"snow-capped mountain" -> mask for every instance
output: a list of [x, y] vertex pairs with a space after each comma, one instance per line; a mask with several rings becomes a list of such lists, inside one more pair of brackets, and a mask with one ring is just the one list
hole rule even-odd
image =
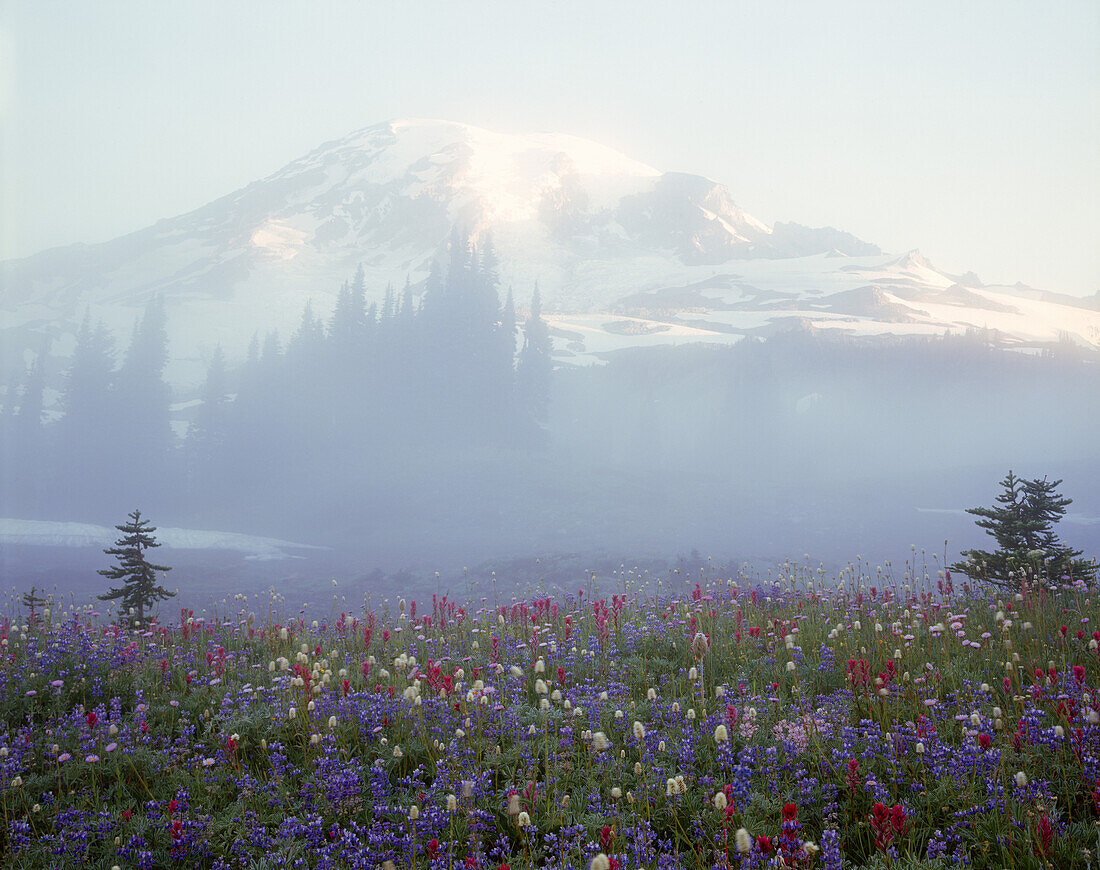
[[307, 299], [326, 316], [341, 284], [362, 263], [370, 292], [379, 299], [387, 283], [420, 285], [434, 259], [443, 257], [454, 227], [481, 243], [491, 236], [499, 258], [502, 284], [514, 287], [521, 304], [538, 280], [564, 360], [587, 361], [624, 346], [691, 341], [727, 342], [795, 325], [865, 334], [995, 328], [1012, 341], [1043, 342], [1065, 336], [1100, 347], [1100, 312], [1094, 304], [1022, 288], [984, 287], [972, 276], [956, 278], [938, 271], [915, 252], [898, 258], [844, 232], [780, 223], [770, 227], [740, 209], [724, 186], [703, 177], [654, 169], [592, 141], [556, 134], [511, 135], [445, 121], [401, 120], [373, 126], [325, 144], [273, 174], [200, 208], [106, 243], [52, 249], [24, 259], [0, 263], [0, 334], [9, 346], [66, 354], [76, 323], [86, 310], [104, 319], [123, 341], [143, 305], [157, 293], [166, 301], [171, 341], [169, 378], [179, 383], [195, 383], [216, 343], [239, 356], [255, 332], [292, 332]]

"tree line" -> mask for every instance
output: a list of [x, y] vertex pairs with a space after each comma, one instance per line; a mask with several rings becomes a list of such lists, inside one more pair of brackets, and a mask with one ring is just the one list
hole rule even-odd
[[362, 266], [342, 288], [327, 322], [307, 302], [298, 327], [285, 343], [277, 333], [254, 337], [243, 365], [231, 370], [220, 347], [214, 353], [187, 433], [180, 438], [171, 426], [172, 391], [165, 380], [168, 346], [164, 300], [153, 299], [139, 318], [120, 366], [111, 332], [84, 316], [60, 397], [61, 417], [43, 422], [45, 381], [39, 360], [28, 370], [22, 384], [9, 387], [0, 429], [6, 447], [0, 489], [3, 499], [33, 510], [61, 506], [72, 509], [122, 505], [122, 499], [159, 490], [206, 499], [224, 488], [245, 486], [291, 465], [301, 468], [384, 462], [393, 447], [436, 450], [535, 445], [543, 439], [550, 405], [551, 342], [536, 285], [521, 343], [512, 289], [501, 303], [496, 257], [490, 240], [475, 248], [455, 235], [446, 265], [434, 264], [421, 293], [387, 287], [381, 303], [369, 303]]

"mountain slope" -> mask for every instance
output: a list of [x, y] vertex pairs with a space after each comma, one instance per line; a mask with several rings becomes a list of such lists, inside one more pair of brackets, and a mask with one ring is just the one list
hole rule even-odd
[[[601, 145], [576, 137], [551, 134], [511, 135], [445, 121], [400, 120], [369, 127], [320, 147], [269, 176], [194, 211], [102, 244], [59, 248], [0, 264], [0, 333], [9, 347], [41, 348], [44, 341], [63, 356], [80, 315], [88, 309], [124, 338], [146, 300], [162, 294], [168, 308], [172, 381], [195, 383], [217, 342], [239, 356], [255, 331], [292, 331], [307, 300], [326, 315], [341, 284], [363, 263], [370, 293], [379, 299], [387, 283], [419, 285], [457, 227], [480, 244], [491, 236], [499, 257], [501, 278], [523, 301], [537, 280], [547, 306], [562, 322], [597, 311], [663, 309], [665, 322], [643, 329], [601, 328], [617, 347], [639, 336], [673, 335], [685, 308], [724, 341], [780, 327], [792, 318], [829, 328], [941, 331], [991, 323], [1023, 341], [1052, 340], [1068, 327], [1078, 340], [1100, 346], [1100, 320], [1061, 299], [1057, 305], [1018, 292], [1008, 301], [997, 288], [967, 287], [965, 296], [950, 290], [958, 284], [915, 254], [896, 259], [844, 232], [781, 223], [771, 228], [742, 210], [723, 186], [701, 176], [659, 171]], [[826, 297], [872, 286], [855, 310], [849, 297]], [[693, 286], [696, 305], [670, 305]]]

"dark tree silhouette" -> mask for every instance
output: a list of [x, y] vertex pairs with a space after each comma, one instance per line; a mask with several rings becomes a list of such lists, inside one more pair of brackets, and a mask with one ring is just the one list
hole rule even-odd
[[32, 623], [36, 618], [36, 611], [43, 609], [48, 604], [47, 600], [37, 593], [37, 587], [32, 586], [29, 592], [23, 594], [21, 601], [21, 605], [29, 609], [30, 617]]
[[1095, 564], [1081, 558], [1083, 552], [1066, 546], [1053, 531], [1053, 527], [1063, 516], [1072, 500], [1061, 496], [1056, 490], [1063, 480], [1025, 479], [1017, 477], [1011, 469], [1000, 483], [1002, 490], [993, 507], [977, 507], [966, 511], [979, 518], [975, 523], [996, 540], [998, 547], [992, 552], [976, 549], [961, 552], [967, 560], [953, 564], [952, 569], [1002, 587], [1015, 587], [1040, 578], [1059, 580], [1065, 577], [1089, 580], [1097, 574]]
[[115, 378], [114, 412], [127, 424], [115, 427], [113, 442], [120, 456], [120, 463], [128, 462], [147, 471], [163, 468], [168, 451], [173, 445], [174, 437], [169, 420], [171, 390], [164, 378], [168, 357], [166, 318], [163, 301], [158, 297], [149, 302], [141, 318], [136, 324], [126, 357]]
[[147, 562], [145, 552], [160, 545], [152, 535], [157, 529], [149, 525], [149, 521], [141, 519], [140, 509], [129, 514], [130, 522], [115, 527], [124, 534], [115, 542], [115, 546], [104, 550], [105, 554], [116, 557], [118, 565], [97, 572], [113, 581], [121, 580], [122, 584], [99, 596], [100, 600], [121, 600], [121, 607], [124, 614], [132, 613], [137, 626], [144, 626], [146, 619], [146, 611], [157, 602], [176, 595], [156, 583], [156, 572], [167, 572], [171, 568]]
[[83, 479], [90, 490], [99, 488], [103, 459], [111, 439], [111, 389], [115, 364], [113, 339], [101, 321], [93, 326], [89, 313], [85, 315], [77, 335], [76, 345], [65, 380], [62, 399], [63, 417], [58, 426], [58, 437], [65, 450], [58, 452], [63, 465], [58, 476], [65, 480], [81, 481], [81, 470], [93, 472]]
[[518, 398], [522, 406], [539, 425], [547, 424], [550, 399], [550, 384], [553, 366], [552, 357], [552, 342], [547, 324], [541, 317], [541, 297], [536, 284], [531, 305], [531, 310], [524, 327], [524, 344], [519, 356], [516, 377]]

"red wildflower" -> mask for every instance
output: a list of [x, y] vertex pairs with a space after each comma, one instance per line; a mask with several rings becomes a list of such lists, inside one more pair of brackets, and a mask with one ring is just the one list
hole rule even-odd
[[872, 812], [869, 818], [876, 848], [880, 851], [886, 851], [893, 838], [893, 826], [891, 822], [891, 813], [883, 803], [877, 801], [872, 808]]
[[1037, 829], [1040, 849], [1044, 857], [1049, 853], [1053, 838], [1053, 830], [1049, 819], [1047, 815], [1043, 814], [1040, 818]]
[[848, 771], [846, 781], [849, 790], [853, 791], [859, 786], [859, 761], [853, 758], [849, 760], [847, 765]]
[[907, 815], [903, 805], [897, 804], [890, 810], [891, 825], [894, 833], [898, 835], [904, 833], [907, 821]]

